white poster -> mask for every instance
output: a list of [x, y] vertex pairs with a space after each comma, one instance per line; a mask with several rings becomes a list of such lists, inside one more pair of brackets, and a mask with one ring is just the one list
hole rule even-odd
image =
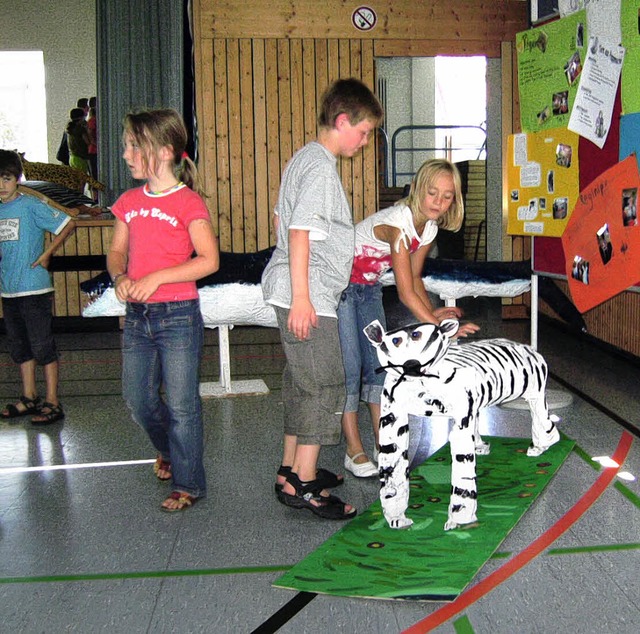
[[610, 44], [596, 37], [590, 37], [587, 55], [569, 120], [568, 129], [591, 141], [600, 148], [604, 147], [610, 126], [615, 98], [620, 77], [625, 50], [623, 46]]
[[619, 44], [622, 40], [620, 19], [621, 11], [621, 0], [558, 0], [558, 7], [561, 18], [586, 8], [588, 33], [601, 39]]

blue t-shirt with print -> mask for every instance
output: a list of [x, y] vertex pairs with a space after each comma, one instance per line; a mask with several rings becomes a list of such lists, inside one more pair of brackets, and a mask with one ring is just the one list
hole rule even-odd
[[32, 264], [41, 256], [44, 250], [45, 232], [58, 234], [71, 219], [68, 215], [47, 205], [34, 197], [20, 194], [16, 199], [0, 205], [0, 294], [4, 297], [17, 297], [53, 291], [51, 276], [48, 270], [41, 266], [32, 268]]

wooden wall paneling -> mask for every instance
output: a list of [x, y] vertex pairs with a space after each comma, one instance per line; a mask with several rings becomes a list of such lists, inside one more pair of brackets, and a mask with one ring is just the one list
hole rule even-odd
[[[364, 218], [364, 186], [363, 163], [363, 149], [354, 158], [350, 160], [351, 166], [351, 176], [352, 198], [351, 203], [354, 222], [358, 222]], [[362, 41], [354, 39], [350, 41], [350, 70], [348, 75], [343, 75], [343, 77], [352, 77], [362, 79]], [[371, 84], [369, 87], [373, 90], [374, 88]]]
[[67, 315], [81, 315], [80, 304], [81, 306], [80, 297], [80, 293], [78, 271], [69, 271], [65, 273], [65, 279], [67, 291], [66, 302]]
[[303, 92], [304, 98], [303, 102], [304, 118], [304, 137], [303, 144], [307, 144], [316, 138], [317, 134], [317, 106], [319, 99], [316, 89], [316, 67], [315, 40], [307, 38], [302, 40], [303, 80]]
[[500, 58], [501, 52], [500, 41], [485, 40], [467, 41], [456, 40], [406, 39], [378, 39], [374, 40], [375, 57], [434, 57], [439, 55], [472, 56], [484, 56], [492, 58]]
[[256, 240], [256, 250], [262, 250], [268, 248], [271, 243], [270, 226], [271, 208], [269, 202], [269, 175], [267, 167], [267, 127], [266, 104], [266, 64], [264, 40], [253, 40], [253, 98], [254, 128], [255, 184]]
[[66, 299], [66, 291], [67, 293], [65, 273], [63, 272], [53, 272], [54, 298], [54, 315], [57, 317], [67, 316], [68, 315]]
[[267, 134], [267, 164], [269, 187], [269, 214], [270, 230], [273, 231], [272, 214], [277, 202], [281, 173], [281, 158], [279, 138], [280, 134], [279, 126], [278, 77], [278, 64], [277, 41], [273, 39], [265, 40], [266, 77]]
[[[238, 214], [242, 213], [242, 224], [238, 231], [241, 235], [241, 246], [238, 250], [246, 252], [253, 252], [257, 250], [257, 225], [255, 159], [254, 115], [253, 86], [253, 79], [254, 73], [252, 44], [250, 39], [241, 39], [240, 44], [240, 93], [241, 159], [241, 176], [239, 197], [233, 205], [239, 207]], [[234, 227], [234, 252], [236, 249], [236, 231]]]
[[91, 255], [89, 236], [90, 231], [89, 227], [76, 227], [74, 233], [76, 240], [76, 247], [78, 253]]
[[239, 39], [227, 40], [227, 84], [228, 106], [229, 146], [229, 173], [230, 195], [229, 199], [231, 231], [231, 250], [235, 252], [242, 252], [244, 244], [244, 213], [242, 207], [243, 170], [242, 157], [241, 101], [240, 86], [240, 60]]
[[373, 5], [378, 15], [378, 24], [370, 32], [358, 33], [352, 23], [352, 14], [357, 5], [338, 0], [326, 0], [321, 3], [304, 0], [278, 0], [243, 3], [232, 0], [201, 0], [201, 37], [247, 37], [250, 33], [253, 37], [296, 38], [307, 37], [322, 38], [328, 36], [347, 39], [358, 36], [364, 39], [421, 39], [467, 41], [508, 41], [528, 24], [528, 3], [514, 0], [497, 0], [489, 4], [484, 0], [396, 0], [378, 1]]
[[230, 189], [230, 173], [229, 156], [230, 148], [228, 116], [227, 69], [227, 45], [226, 40], [215, 40], [214, 44], [215, 128], [217, 167], [216, 173], [217, 185], [217, 196], [218, 234], [221, 250], [231, 251], [231, 212]]
[[280, 155], [280, 173], [281, 173], [292, 154], [291, 96], [290, 63], [290, 57], [289, 40], [281, 39], [277, 41], [278, 59], [278, 80], [276, 85], [278, 93], [279, 131]]
[[325, 39], [315, 39], [316, 87], [316, 111], [323, 94], [329, 84], [329, 41]]
[[[363, 214], [365, 217], [377, 211], [378, 199], [378, 192], [379, 176], [377, 166], [377, 135], [373, 131], [368, 144], [364, 149], [362, 157], [363, 173]], [[365, 84], [375, 92], [376, 83], [375, 72], [374, 47], [374, 42], [367, 40], [361, 40], [361, 52], [362, 56], [361, 67], [361, 77]]]
[[292, 151], [294, 152], [304, 146], [304, 108], [302, 42], [300, 39], [290, 40], [290, 77], [291, 111], [290, 110], [292, 133]]
[[210, 212], [211, 219], [215, 234], [219, 235], [219, 220], [217, 168], [216, 135], [216, 105], [217, 101], [214, 80], [214, 45], [213, 40], [201, 40], [196, 50], [199, 55], [201, 72], [198, 77], [195, 88], [198, 117], [198, 146], [199, 172], [203, 181], [206, 196], [205, 201]]
[[[337, 74], [331, 77], [329, 81], [334, 81], [338, 78], [352, 77], [351, 66], [351, 51], [350, 40], [344, 39], [339, 39], [337, 43], [338, 67]], [[348, 199], [351, 203], [353, 209], [353, 163], [355, 159], [349, 159], [339, 158], [338, 162], [342, 183]]]

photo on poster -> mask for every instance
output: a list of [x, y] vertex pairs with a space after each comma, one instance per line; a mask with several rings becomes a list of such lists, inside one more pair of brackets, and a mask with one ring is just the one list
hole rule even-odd
[[511, 200], [512, 202], [516, 202], [519, 201], [519, 190], [515, 189], [511, 191]]
[[547, 104], [542, 110], [538, 112], [537, 116], [538, 124], [542, 124], [548, 120], [551, 115], [551, 110]]
[[568, 211], [568, 198], [564, 197], [554, 199], [552, 211], [553, 213], [553, 218], [557, 220], [566, 218]]
[[559, 115], [566, 114], [569, 109], [569, 96], [568, 89], [564, 91], [554, 93], [552, 99], [552, 109], [553, 115]]
[[623, 226], [627, 227], [630, 226], [635, 226], [638, 224], [637, 219], [637, 188], [622, 189], [622, 212]]
[[538, 200], [536, 199], [530, 199], [529, 203], [528, 218], [528, 219], [532, 220], [536, 218], [538, 214]]
[[590, 284], [589, 283], [589, 262], [578, 255], [574, 256], [572, 268], [571, 273], [572, 278], [586, 285]]
[[580, 74], [582, 70], [582, 65], [579, 52], [576, 50], [565, 65], [564, 68], [565, 75], [570, 86], [574, 85]]
[[541, 211], [547, 210], [546, 209], [546, 198], [543, 197], [539, 199], [539, 207]]
[[584, 44], [584, 24], [581, 22], [579, 22], [576, 27], [576, 47], [581, 48], [583, 48]]
[[554, 181], [554, 171], [550, 169], [547, 173], [547, 192], [550, 194], [554, 193], [555, 188]]
[[571, 166], [572, 156], [572, 150], [571, 146], [564, 144], [558, 144], [556, 151], [556, 164], [561, 167], [568, 168]]
[[596, 235], [600, 256], [604, 265], [606, 265], [611, 260], [613, 253], [613, 247], [608, 224], [606, 223], [597, 231]]

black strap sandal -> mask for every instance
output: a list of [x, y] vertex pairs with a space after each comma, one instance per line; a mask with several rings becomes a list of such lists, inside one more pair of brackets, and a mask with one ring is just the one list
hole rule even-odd
[[[322, 468], [318, 468], [316, 474], [316, 481], [321, 481], [323, 489], [329, 489], [338, 487], [344, 483], [344, 477], [339, 476], [327, 469]], [[277, 472], [277, 476], [282, 476], [286, 478], [291, 472], [291, 466], [287, 466], [281, 465]], [[274, 486], [276, 494], [282, 490], [283, 485], [276, 482]]]
[[[40, 411], [39, 409], [36, 416], [30, 420], [33, 425], [48, 425], [64, 419], [65, 415], [61, 405], [55, 405], [47, 401], [43, 402]], [[40, 418], [43, 420], [36, 420]]]
[[8, 414], [0, 413], [0, 416], [5, 419], [15, 418], [27, 415], [38, 414], [43, 406], [42, 399], [38, 397], [31, 399], [23, 395], [19, 397], [19, 402], [26, 408], [23, 410], [19, 410], [14, 403], [7, 404], [5, 408]]
[[357, 512], [355, 508], [346, 513], [346, 504], [339, 498], [333, 495], [325, 496], [320, 495], [324, 487], [322, 480], [318, 479], [308, 482], [302, 482], [296, 473], [290, 472], [286, 479], [296, 491], [295, 495], [288, 494], [281, 490], [278, 495], [279, 501], [289, 507], [299, 509], [306, 509], [323, 519], [342, 520], [350, 519], [356, 516]]

